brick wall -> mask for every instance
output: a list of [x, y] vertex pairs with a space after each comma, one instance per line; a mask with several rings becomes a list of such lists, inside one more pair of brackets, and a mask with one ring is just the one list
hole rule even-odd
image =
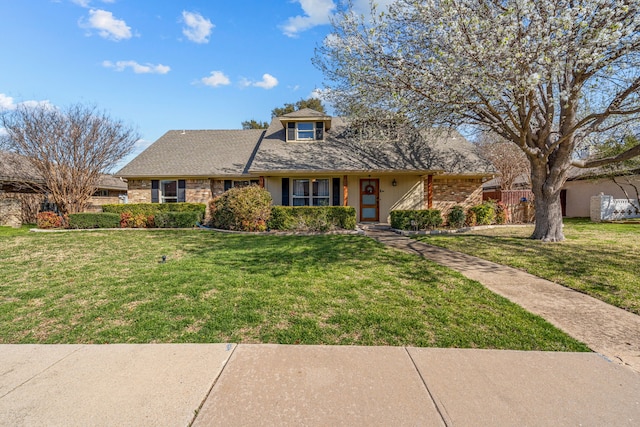
[[193, 203], [207, 203], [211, 199], [212, 195], [212, 191], [210, 181], [209, 179], [190, 179], [186, 181], [186, 202]]
[[22, 203], [20, 200], [12, 198], [4, 198], [0, 200], [0, 226], [10, 226], [15, 228], [19, 228], [22, 224]]
[[[466, 208], [482, 203], [482, 178], [451, 178], [434, 176], [433, 181], [433, 208], [438, 209], [445, 215], [454, 205], [460, 205]], [[426, 180], [425, 181], [425, 190], [424, 201], [426, 209], [428, 198]]]
[[212, 197], [215, 197], [220, 195], [225, 192], [224, 191], [224, 180], [211, 180], [211, 187]]
[[151, 180], [137, 180], [129, 179], [128, 182], [128, 191], [127, 191], [129, 203], [151, 203]]
[[[193, 203], [207, 203], [212, 196], [212, 185], [209, 179], [187, 179], [185, 183], [186, 185], [186, 202]], [[128, 199], [129, 203], [151, 203], [151, 180], [138, 180], [128, 179]], [[222, 181], [222, 188], [224, 188], [224, 184]]]

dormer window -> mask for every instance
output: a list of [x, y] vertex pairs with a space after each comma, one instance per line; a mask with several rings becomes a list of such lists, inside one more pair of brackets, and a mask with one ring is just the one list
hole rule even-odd
[[324, 136], [324, 122], [313, 122], [302, 121], [298, 122], [287, 122], [287, 141], [314, 141], [323, 140]]

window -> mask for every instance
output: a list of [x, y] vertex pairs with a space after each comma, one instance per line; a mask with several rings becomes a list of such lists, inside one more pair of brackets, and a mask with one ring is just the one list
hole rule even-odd
[[178, 203], [178, 181], [174, 180], [163, 180], [160, 184], [160, 203]]
[[293, 202], [293, 206], [329, 206], [330, 204], [329, 179], [293, 179], [293, 192], [292, 196]]
[[304, 141], [323, 140], [324, 136], [324, 122], [289, 122], [287, 125], [287, 141]]
[[109, 195], [109, 190], [103, 189], [98, 189], [100, 190], [96, 190], [93, 195], [95, 197], [108, 197]]

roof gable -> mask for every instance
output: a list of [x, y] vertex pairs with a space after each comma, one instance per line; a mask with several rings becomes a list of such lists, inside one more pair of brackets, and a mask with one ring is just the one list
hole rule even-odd
[[279, 124], [279, 118], [274, 119], [266, 131], [259, 148], [249, 169], [251, 173], [302, 172], [330, 172], [335, 171], [346, 172], [369, 171], [406, 171], [477, 175], [486, 175], [493, 174], [494, 170], [490, 163], [478, 155], [474, 146], [456, 131], [445, 129], [432, 129], [418, 133], [414, 132], [412, 138], [402, 138], [392, 141], [364, 141], [349, 135], [349, 122], [336, 116], [333, 120], [333, 128], [325, 134], [325, 141], [303, 142], [285, 142], [285, 129]]
[[169, 131], [116, 173], [117, 176], [130, 177], [189, 177], [240, 176], [246, 173], [246, 169], [265, 130], [248, 129], [250, 130], [175, 130]]

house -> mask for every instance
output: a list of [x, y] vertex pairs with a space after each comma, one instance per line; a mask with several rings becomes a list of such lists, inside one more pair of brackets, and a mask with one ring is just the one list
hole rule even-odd
[[583, 169], [572, 167], [569, 171], [569, 176], [561, 192], [561, 200], [563, 216], [570, 217], [590, 217], [590, 205], [591, 197], [603, 194], [611, 196], [615, 199], [637, 199], [640, 188], [640, 169], [618, 171], [617, 173], [612, 173], [600, 168]]
[[480, 157], [470, 143], [456, 131], [405, 132], [400, 132], [400, 126], [373, 127], [330, 116], [307, 108], [274, 118], [267, 130], [170, 130], [115, 175], [128, 180], [128, 202], [133, 203], [205, 202], [232, 187], [256, 183], [271, 192], [274, 204], [289, 206], [354, 206], [359, 222], [388, 222], [391, 210], [437, 208], [445, 212], [456, 204], [471, 206], [482, 202], [482, 183], [493, 177], [494, 171], [490, 163]]
[[[34, 168], [29, 160], [25, 157], [12, 152], [0, 151], [0, 199], [14, 199], [20, 201], [22, 212], [22, 223], [34, 223], [36, 215], [46, 201], [46, 190], [44, 180]], [[119, 203], [122, 197], [126, 196], [127, 184], [122, 179], [106, 174], [101, 174], [96, 191], [89, 200], [87, 211], [100, 211], [103, 204], [114, 203]]]

